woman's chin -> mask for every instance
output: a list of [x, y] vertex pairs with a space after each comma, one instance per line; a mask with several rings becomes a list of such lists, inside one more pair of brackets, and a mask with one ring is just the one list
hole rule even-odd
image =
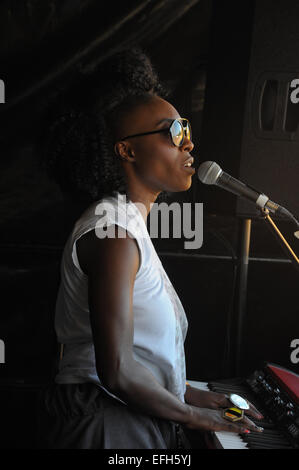
[[175, 184], [169, 185], [164, 185], [163, 187], [163, 191], [174, 193], [177, 192], [181, 192], [189, 190], [192, 185], [192, 174], [189, 175], [183, 179], [178, 180], [180, 181], [175, 181]]
[[192, 175], [190, 175], [190, 176], [185, 183], [184, 187], [179, 191], [185, 191], [189, 190], [192, 185]]

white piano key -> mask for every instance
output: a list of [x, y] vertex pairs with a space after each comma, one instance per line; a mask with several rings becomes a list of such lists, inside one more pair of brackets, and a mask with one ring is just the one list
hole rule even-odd
[[246, 443], [242, 441], [242, 440], [238, 434], [229, 432], [222, 431], [220, 432], [215, 432], [216, 437], [219, 441], [223, 449], [248, 449], [248, 447]]
[[188, 383], [193, 387], [198, 388], [202, 390], [209, 391], [208, 384], [208, 382], [201, 382], [197, 381], [187, 380]]

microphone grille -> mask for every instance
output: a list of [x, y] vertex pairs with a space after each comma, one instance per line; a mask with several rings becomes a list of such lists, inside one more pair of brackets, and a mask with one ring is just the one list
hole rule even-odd
[[216, 163], [212, 161], [206, 161], [201, 164], [198, 169], [198, 177], [201, 182], [205, 184], [215, 184], [222, 171], [221, 167]]

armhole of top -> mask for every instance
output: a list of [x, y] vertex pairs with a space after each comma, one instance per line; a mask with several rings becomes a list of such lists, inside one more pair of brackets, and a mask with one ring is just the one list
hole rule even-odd
[[87, 229], [82, 233], [78, 235], [75, 239], [73, 243], [72, 250], [72, 257], [73, 263], [77, 269], [78, 269], [82, 276], [87, 277], [87, 276], [83, 271], [80, 266], [77, 253], [77, 246], [76, 244], [79, 239], [84, 235], [88, 233], [89, 231], [94, 230], [94, 227], [90, 227]]
[[[87, 277], [87, 276], [83, 271], [80, 266], [77, 253], [77, 246], [76, 244], [79, 239], [84, 235], [90, 231], [95, 229], [96, 228], [92, 226], [92, 227], [87, 228], [84, 232], [80, 233], [75, 239], [73, 243], [72, 250], [72, 257], [73, 263], [77, 269], [78, 269], [82, 276]], [[117, 225], [127, 231], [130, 235], [136, 242], [139, 254], [139, 266], [136, 275], [137, 276], [140, 272], [143, 260], [141, 240], [136, 237], [128, 228], [118, 223], [112, 223], [108, 225]]]

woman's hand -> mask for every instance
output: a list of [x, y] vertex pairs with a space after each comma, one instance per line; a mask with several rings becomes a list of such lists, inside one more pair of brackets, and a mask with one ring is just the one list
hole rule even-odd
[[[215, 410], [223, 408], [231, 407], [233, 405], [229, 400], [225, 394], [218, 393], [209, 391], [203, 391], [191, 386], [187, 385], [185, 396], [185, 402], [196, 407], [213, 409]], [[245, 413], [251, 416], [256, 419], [262, 419], [263, 417], [256, 408], [252, 404], [248, 402], [250, 408]]]
[[189, 429], [193, 430], [214, 431], [222, 431], [240, 433], [250, 433], [250, 431], [261, 432], [263, 431], [263, 428], [257, 426], [248, 418], [245, 415], [242, 420], [237, 422], [232, 422], [222, 417], [222, 410], [214, 410], [210, 409], [200, 408], [190, 405], [190, 418], [188, 422], [185, 426]]

